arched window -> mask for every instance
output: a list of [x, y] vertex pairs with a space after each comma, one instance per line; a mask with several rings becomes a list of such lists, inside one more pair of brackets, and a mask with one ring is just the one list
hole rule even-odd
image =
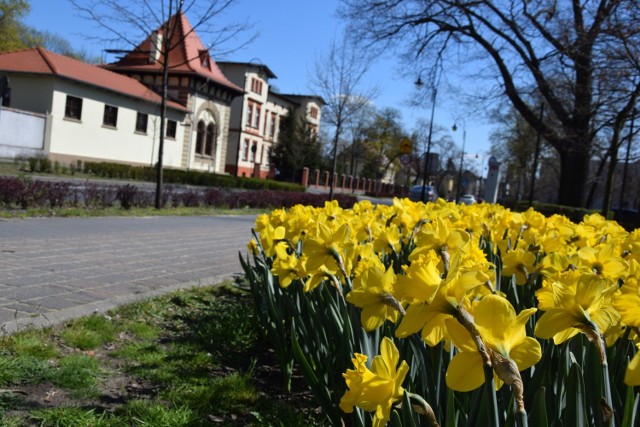
[[204, 154], [213, 157], [215, 153], [215, 141], [217, 137], [217, 131], [216, 127], [213, 123], [209, 123], [206, 128], [206, 139], [205, 150]]
[[196, 145], [195, 152], [198, 154], [204, 154], [205, 138], [205, 124], [203, 120], [200, 120], [197, 125]]

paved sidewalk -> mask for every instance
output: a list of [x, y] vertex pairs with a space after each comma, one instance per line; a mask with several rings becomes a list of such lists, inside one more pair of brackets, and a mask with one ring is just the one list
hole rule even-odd
[[217, 283], [242, 272], [237, 254], [247, 252], [246, 244], [251, 238], [251, 229], [255, 221], [253, 216], [112, 218], [48, 218], [17, 220], [0, 220], [0, 327], [3, 331], [12, 332], [26, 325], [44, 326], [58, 323], [67, 319], [109, 309], [115, 306], [185, 287]]

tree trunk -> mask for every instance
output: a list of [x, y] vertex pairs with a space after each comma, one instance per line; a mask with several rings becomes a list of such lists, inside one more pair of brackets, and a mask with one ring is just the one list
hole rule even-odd
[[561, 172], [558, 195], [558, 203], [562, 205], [577, 207], [584, 207], [583, 202], [587, 179], [589, 170], [590, 156], [587, 150], [582, 151], [576, 150], [562, 150], [559, 152], [561, 165]]

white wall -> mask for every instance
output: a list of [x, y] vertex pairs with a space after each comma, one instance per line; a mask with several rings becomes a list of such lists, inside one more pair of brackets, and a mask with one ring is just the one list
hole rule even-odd
[[[52, 109], [52, 128], [49, 151], [54, 154], [109, 161], [145, 164], [153, 165], [157, 160], [159, 137], [159, 106], [150, 103], [96, 88], [86, 86], [67, 81], [57, 81], [54, 86]], [[175, 140], [165, 138], [163, 164], [168, 167], [180, 167], [184, 126], [178, 125]], [[65, 107], [68, 94], [83, 99], [81, 121], [64, 118]], [[118, 107], [117, 125], [115, 129], [103, 125], [104, 104]], [[138, 111], [149, 114], [147, 134], [135, 133], [136, 116]], [[184, 119], [184, 114], [168, 109], [168, 118], [181, 123]]]
[[46, 120], [44, 115], [30, 113], [13, 109], [0, 108], [0, 158], [14, 158], [17, 156], [34, 156], [43, 153], [44, 145], [44, 136]]

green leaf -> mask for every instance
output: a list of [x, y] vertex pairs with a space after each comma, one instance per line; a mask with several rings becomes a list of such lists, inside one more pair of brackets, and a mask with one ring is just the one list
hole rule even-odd
[[566, 383], [566, 406], [564, 420], [564, 425], [568, 427], [583, 427], [587, 425], [585, 402], [585, 393], [581, 367], [576, 363], [572, 363]]
[[636, 426], [636, 422], [638, 407], [640, 400], [640, 393], [634, 393], [634, 388], [630, 386], [626, 388], [627, 390], [622, 422], [620, 427], [632, 427]]
[[529, 417], [530, 425], [538, 427], [547, 427], [548, 423], [547, 419], [546, 398], [546, 390], [543, 386], [535, 393], [533, 401], [532, 406], [529, 410]]

